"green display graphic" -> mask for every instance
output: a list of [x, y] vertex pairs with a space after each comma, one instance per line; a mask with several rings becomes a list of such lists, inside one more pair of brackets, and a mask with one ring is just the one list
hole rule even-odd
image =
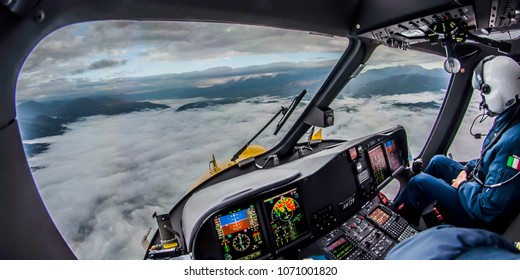
[[296, 240], [307, 233], [308, 233], [308, 227], [303, 210], [301, 207], [301, 199], [296, 189], [293, 189], [273, 197], [264, 200], [264, 204], [270, 215], [269, 219], [272, 233], [275, 240], [276, 248], [280, 248]]

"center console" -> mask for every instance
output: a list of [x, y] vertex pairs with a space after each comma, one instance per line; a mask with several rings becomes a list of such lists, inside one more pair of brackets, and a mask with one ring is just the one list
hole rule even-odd
[[394, 245], [417, 233], [417, 232], [407, 221], [385, 206], [379, 197], [375, 197], [372, 201], [367, 202], [357, 213], [341, 225], [319, 239], [309, 246], [309, 250], [302, 251], [301, 258], [306, 258], [318, 255], [325, 255], [328, 259], [345, 260], [365, 260], [382, 259]]

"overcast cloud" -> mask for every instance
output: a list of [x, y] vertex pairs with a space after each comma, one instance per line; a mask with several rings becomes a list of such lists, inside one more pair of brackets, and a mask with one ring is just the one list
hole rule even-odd
[[[266, 64], [279, 60], [291, 52], [293, 56], [291, 63], [309, 62], [309, 57], [298, 60], [302, 53], [309, 54], [335, 53], [339, 56], [349, 42], [344, 38], [331, 38], [315, 35], [302, 31], [291, 31], [262, 27], [211, 23], [111, 21], [80, 24], [65, 27], [51, 34], [37, 46], [24, 64], [18, 83], [18, 100], [26, 100], [32, 98], [44, 99], [62, 96], [67, 89], [83, 87], [84, 92], [94, 83], [114, 83], [110, 80], [132, 77], [134, 78], [162, 74], [201, 71], [217, 66], [227, 65], [232, 68]], [[331, 58], [317, 57], [316, 60], [326, 60]], [[111, 71], [98, 71], [107, 68]]]
[[[266, 75], [274, 75], [284, 73], [289, 73], [308, 68], [333, 67], [336, 62], [335, 60], [321, 60], [317, 61], [312, 61], [296, 63], [281, 62], [262, 65], [254, 65], [246, 67], [233, 68], [231, 67], [216, 67], [205, 70], [180, 73], [158, 75], [142, 77], [127, 77], [113, 78], [101, 80], [92, 80], [84, 78], [74, 78], [70, 79], [63, 76], [63, 75], [53, 80], [43, 81], [39, 84], [35, 84], [30, 86], [19, 84], [17, 95], [18, 102], [30, 100], [62, 99], [77, 96], [85, 96], [102, 93], [107, 94], [131, 94], [153, 92], [166, 89], [173, 90], [180, 88], [193, 87], [207, 87], [228, 82], [231, 80]], [[100, 60], [88, 67], [91, 68], [111, 68], [126, 64], [126, 61]]]
[[[163, 212], [169, 211], [184, 192], [206, 171], [212, 154], [219, 160], [230, 159], [232, 155], [286, 103], [271, 97], [259, 97], [254, 100], [204, 109], [176, 112], [175, 109], [191, 100], [178, 100], [165, 102], [173, 107], [165, 110], [140, 112], [110, 117], [95, 117], [70, 125], [70, 131], [61, 136], [52, 137], [52, 143], [48, 151], [30, 159], [30, 165], [46, 167], [33, 172], [43, 198], [54, 220], [67, 241], [80, 259], [138, 259], [145, 255], [139, 243], [146, 230], [155, 224], [151, 216], [154, 211]], [[259, 145], [272, 146], [283, 136], [284, 130], [277, 136], [272, 136], [273, 126], [260, 137]]]

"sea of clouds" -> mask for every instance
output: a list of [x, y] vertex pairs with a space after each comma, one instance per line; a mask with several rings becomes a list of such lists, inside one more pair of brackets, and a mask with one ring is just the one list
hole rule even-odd
[[[49, 150], [28, 160], [34, 169], [33, 174], [45, 203], [55, 222], [71, 248], [79, 259], [141, 259], [145, 254], [140, 242], [147, 229], [156, 225], [151, 216], [155, 210], [159, 213], [169, 211], [198, 177], [208, 170], [208, 163], [214, 153], [218, 161], [228, 159], [274, 115], [282, 105], [287, 106], [290, 100], [264, 96], [235, 103], [183, 111], [175, 110], [186, 103], [204, 100], [202, 98], [155, 101], [171, 106], [169, 109], [144, 111], [114, 116], [95, 116], [69, 125], [66, 134], [38, 140], [51, 143]], [[427, 102], [442, 103], [443, 95], [435, 92], [425, 93], [356, 98], [341, 95], [331, 106], [335, 111], [335, 125], [324, 130], [324, 137], [331, 139], [353, 139], [400, 124], [406, 128], [411, 153], [417, 155], [426, 141], [439, 108], [414, 108], [412, 103]], [[280, 134], [273, 136], [274, 125], [270, 127], [253, 143], [271, 147], [278, 142], [307, 102], [303, 102]], [[459, 150], [468, 150], [467, 140], [471, 140], [478, 153], [481, 142], [465, 137], [455, 143], [451, 151], [459, 155]], [[472, 122], [473, 118], [468, 118], [464, 123]]]
[[[34, 168], [33, 175], [46, 205], [59, 229], [77, 256], [82, 259], [138, 259], [144, 256], [140, 241], [147, 229], [153, 225], [152, 212], [166, 212], [179, 200], [189, 186], [206, 171], [212, 154], [219, 160], [230, 159], [239, 148], [278, 111], [281, 105], [288, 105], [290, 100], [273, 102], [272, 97], [262, 97], [233, 104], [176, 112], [177, 108], [184, 104], [198, 100], [177, 100], [165, 102], [171, 109], [146, 111], [114, 116], [96, 116], [71, 124], [66, 134], [39, 140], [51, 143], [49, 150], [30, 159], [30, 165]], [[283, 132], [273, 137], [274, 125], [256, 143], [272, 147], [283, 136]]]

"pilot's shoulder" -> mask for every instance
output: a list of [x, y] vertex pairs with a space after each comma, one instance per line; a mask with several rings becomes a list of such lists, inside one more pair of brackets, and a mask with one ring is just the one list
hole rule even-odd
[[502, 141], [508, 141], [515, 142], [519, 140], [520, 140], [520, 122], [515, 122], [510, 128], [506, 130], [501, 138]]

